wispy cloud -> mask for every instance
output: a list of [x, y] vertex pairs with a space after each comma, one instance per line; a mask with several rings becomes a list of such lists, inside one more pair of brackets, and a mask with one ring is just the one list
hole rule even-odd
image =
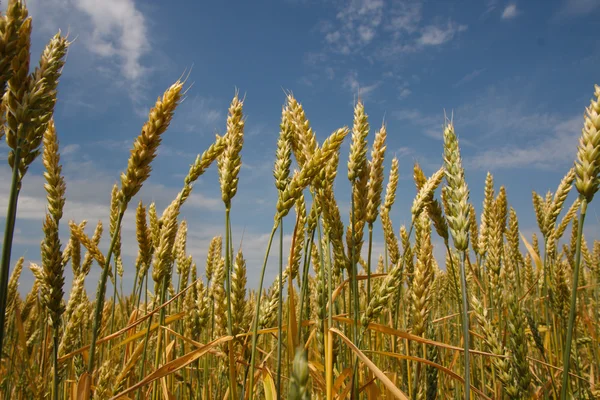
[[517, 8], [516, 4], [512, 3], [512, 4], [507, 5], [504, 10], [501, 17], [503, 19], [512, 19], [516, 17], [516, 16], [521, 13], [517, 10]]
[[[103, 75], [112, 79], [112, 83], [118, 86], [126, 85], [131, 97], [139, 96], [144, 80], [150, 70], [142, 61], [152, 50], [146, 17], [138, 8], [133, 0], [30, 0], [28, 6], [31, 14], [45, 35], [56, 32], [59, 28], [64, 32], [68, 32], [71, 39], [76, 38], [72, 48], [81, 46], [87, 53], [87, 57], [93, 56], [94, 64], [82, 56], [84, 65], [94, 68]], [[115, 79], [115, 73], [121, 78]]]
[[470, 82], [479, 76], [484, 72], [485, 72], [485, 68], [481, 68], [483, 69], [477, 69], [467, 74], [455, 83], [453, 85], [454, 89]]
[[330, 45], [331, 49], [342, 54], [349, 54], [357, 51], [370, 43], [376, 36], [377, 30], [383, 19], [384, 11], [384, 4], [383, 0], [360, 0], [348, 2], [336, 15], [336, 24], [325, 24], [323, 27], [325, 41]]
[[520, 169], [526, 167], [542, 169], [551, 169], [561, 167], [573, 161], [576, 154], [577, 141], [580, 131], [582, 122], [581, 117], [574, 117], [556, 125], [553, 131], [542, 140], [534, 139], [535, 143], [520, 145], [513, 144], [489, 149], [465, 159], [465, 163], [468, 167], [478, 169]]
[[381, 82], [376, 82], [369, 85], [364, 85], [359, 82], [358, 77], [358, 73], [355, 71], [350, 71], [347, 75], [344, 80], [344, 87], [354, 93], [359, 95], [363, 100], [367, 98], [380, 86]]
[[450, 20], [446, 25], [429, 25], [424, 28], [420, 37], [417, 42], [421, 45], [426, 46], [435, 46], [440, 45], [449, 41], [459, 32], [465, 31], [468, 27], [466, 25], [458, 24]]
[[357, 0], [346, 3], [337, 13], [334, 20], [321, 21], [317, 29], [323, 36], [325, 48], [321, 53], [311, 53], [306, 60], [310, 64], [318, 64], [328, 59], [329, 55], [336, 54], [345, 56], [359, 54], [367, 58], [374, 57], [381, 59], [386, 59], [400, 54], [422, 50], [427, 47], [440, 45], [453, 39], [458, 33], [467, 29], [467, 25], [461, 24], [449, 19], [447, 23], [430, 22], [424, 25], [423, 20], [422, 1], [394, 1], [389, 3], [382, 0]]

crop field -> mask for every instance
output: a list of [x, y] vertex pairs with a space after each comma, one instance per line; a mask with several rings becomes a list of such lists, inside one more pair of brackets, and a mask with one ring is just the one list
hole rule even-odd
[[[245, 98], [236, 91], [227, 110], [226, 127], [194, 160], [171, 203], [163, 210], [137, 195], [151, 176], [161, 143], [190, 87], [187, 73], [170, 85], [151, 107], [138, 136], [130, 138], [130, 156], [110, 194], [110, 223], [63, 219], [67, 185], [61, 165], [61, 133], [54, 123], [54, 106], [61, 101], [59, 82], [72, 40], [61, 32], [50, 38], [37, 64], [31, 58], [32, 20], [23, 1], [10, 0], [0, 20], [0, 87], [2, 91], [0, 138], [5, 139], [11, 174], [0, 177], [10, 184], [0, 272], [0, 396], [4, 399], [479, 399], [600, 399], [600, 240], [584, 235], [586, 216], [600, 184], [600, 86], [589, 83], [590, 104], [581, 104], [580, 136], [570, 169], [565, 170], [553, 193], [533, 193], [531, 207], [541, 235], [524, 235], [504, 187], [488, 172], [482, 204], [473, 204], [461, 156], [460, 127], [449, 115], [440, 129], [440, 168], [428, 176], [417, 162], [409, 173], [416, 189], [407, 224], [402, 225], [392, 217], [400, 173], [398, 158], [388, 152], [388, 126], [370, 121], [366, 103], [358, 97], [352, 114], [322, 141], [318, 140], [300, 99], [285, 91], [270, 183], [278, 190], [269, 239], [263, 251], [264, 263], [248, 265], [243, 244], [232, 238], [232, 217], [242, 164], [242, 148], [254, 139], [245, 133]], [[218, 174], [223, 225], [212, 236], [205, 261], [190, 255], [188, 223], [181, 215], [201, 176], [211, 169]], [[31, 262], [13, 249], [21, 188], [30, 176], [29, 166], [41, 159], [47, 201], [42, 224], [41, 262]], [[136, 262], [124, 262], [123, 224], [135, 220]], [[35, 276], [32, 287], [24, 297], [18, 289], [20, 277], [26, 268]], [[100, 270], [96, 293], [88, 293], [85, 286], [92, 269]], [[346, 180], [349, 192], [334, 191], [336, 181]], [[134, 276], [132, 287], [123, 287], [123, 274]], [[259, 276], [257, 288], [248, 284], [248, 274]], [[374, 235], [383, 238], [383, 252], [374, 246]], [[341, 211], [340, 197], [350, 204], [349, 212]], [[284, 225], [293, 235], [284, 242]], [[73, 282], [64, 286], [67, 269]], [[349, 143], [349, 152], [340, 151], [344, 142]]]

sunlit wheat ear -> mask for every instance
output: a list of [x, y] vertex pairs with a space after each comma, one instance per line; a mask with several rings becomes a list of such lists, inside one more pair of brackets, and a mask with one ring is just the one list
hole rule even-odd
[[12, 72], [4, 95], [3, 102], [6, 107], [6, 125], [5, 129], [7, 145], [13, 150], [9, 153], [8, 161], [11, 168], [14, 167], [14, 155], [20, 140], [22, 141], [26, 139], [27, 135], [23, 124], [27, 122], [27, 114], [23, 107], [25, 103], [26, 92], [29, 84], [30, 48], [31, 22], [31, 18], [27, 18], [27, 14], [24, 10], [25, 13], [18, 26], [15, 26], [16, 34], [15, 46], [16, 56], [12, 59], [11, 64]]
[[[92, 264], [95, 259], [94, 255], [86, 248], [87, 251], [82, 262], [80, 274], [85, 276], [89, 273]], [[95, 246], [97, 250], [103, 233], [103, 226], [101, 221], [98, 221], [97, 225], [95, 229], [92, 237], [89, 241], [91, 245]], [[83, 220], [79, 227], [79, 231], [82, 233], [87, 221]], [[77, 241], [81, 244], [79, 237], [77, 237]], [[73, 232], [70, 233], [74, 238]]]
[[388, 180], [388, 183], [386, 187], [386, 192], [383, 207], [389, 212], [394, 204], [396, 196], [396, 192], [398, 184], [399, 174], [399, 165], [398, 158], [394, 157], [391, 164], [390, 173]]
[[484, 340], [486, 344], [486, 350], [498, 356], [492, 358], [492, 362], [497, 377], [504, 385], [508, 386], [512, 384], [512, 378], [510, 372], [510, 366], [509, 359], [505, 358], [506, 354], [506, 350], [500, 339], [497, 331], [493, 325], [487, 311], [479, 300], [474, 295], [471, 299], [471, 303], [473, 306], [475, 316], [483, 332]]
[[231, 286], [232, 296], [233, 329], [234, 327], [233, 334], [239, 334], [245, 327], [244, 322], [246, 307], [246, 285], [247, 281], [246, 272], [246, 262], [240, 249], [237, 254], [233, 267], [233, 273]]
[[558, 217], [562, 211], [565, 202], [572, 187], [572, 184], [576, 177], [575, 168], [571, 168], [563, 178], [560, 183], [557, 189], [553, 199], [549, 206], [548, 219], [547, 224], [549, 232], [554, 228]]
[[[269, 290], [266, 301], [261, 301], [261, 310], [259, 322], [259, 326], [264, 328], [271, 327], [276, 322], [277, 316], [278, 305], [279, 297], [279, 289], [280, 285], [279, 280], [279, 275], [277, 275], [272, 285]], [[283, 278], [281, 284], [283, 288], [288, 278], [287, 270], [283, 270]]]
[[46, 181], [45, 187], [47, 192], [49, 214], [47, 214], [43, 226], [45, 237], [42, 244], [42, 262], [44, 277], [44, 288], [49, 291], [42, 298], [50, 313], [50, 317], [56, 330], [59, 326], [61, 313], [65, 310], [62, 304], [64, 277], [64, 265], [62, 261], [61, 244], [59, 238], [59, 221], [62, 216], [65, 199], [64, 195], [66, 187], [61, 173], [60, 158], [58, 151], [58, 143], [53, 122], [51, 121], [44, 135], [44, 146], [43, 163], [46, 169], [44, 174]]
[[[116, 184], [113, 187], [111, 194], [110, 212], [109, 225], [109, 234], [111, 239], [117, 230], [117, 224], [119, 216], [121, 199], [119, 190]], [[116, 235], [116, 239], [113, 248], [113, 253], [118, 275], [122, 277], [124, 272], [123, 269], [121, 257], [121, 228], [119, 225]]]
[[281, 192], [286, 188], [288, 182], [290, 171], [292, 146], [291, 148], [292, 134], [292, 127], [290, 122], [286, 116], [286, 110], [282, 109], [282, 119], [280, 125], [280, 133], [277, 144], [276, 157], [273, 173], [275, 180], [275, 185], [278, 191]]
[[210, 283], [213, 277], [213, 275], [220, 259], [221, 259], [222, 249], [222, 236], [214, 236], [209, 245], [206, 264], [205, 273], [207, 281]]
[[304, 195], [300, 195], [296, 201], [295, 207], [297, 219], [295, 230], [295, 239], [293, 249], [292, 248], [293, 254], [290, 255], [289, 266], [289, 272], [290, 280], [293, 281], [298, 275], [302, 253], [304, 246], [305, 233], [307, 216], [306, 215], [306, 207], [304, 199]]
[[415, 198], [411, 210], [413, 223], [423, 210], [431, 201], [433, 192], [435, 191], [440, 184], [444, 176], [445, 171], [443, 167], [442, 167], [434, 173], [425, 183]]
[[294, 175], [286, 188], [279, 197], [277, 204], [277, 212], [275, 218], [276, 221], [282, 218], [288, 214], [295, 201], [301, 193], [310, 183], [312, 179], [319, 171], [321, 167], [334, 153], [338, 152], [343, 140], [348, 132], [348, 128], [341, 128], [334, 132], [330, 137], [326, 139], [321, 148], [317, 150], [307, 162], [302, 170]]
[[243, 101], [239, 99], [237, 91], [229, 107], [227, 122], [226, 146], [223, 152], [217, 159], [222, 198], [226, 208], [230, 208], [231, 202], [237, 191], [238, 181], [238, 175], [241, 168], [241, 151], [244, 139], [244, 127], [245, 123], [242, 115]]
[[141, 188], [145, 180], [150, 176], [151, 170], [151, 164], [156, 156], [158, 147], [162, 141], [161, 136], [167, 129], [172, 119], [175, 110], [181, 99], [182, 82], [178, 80], [164, 92], [162, 98], [158, 98], [154, 106], [150, 111], [147, 122], [143, 126], [141, 133], [135, 140], [133, 146], [126, 171], [121, 176], [122, 211], [125, 210], [129, 202]]
[[[84, 246], [92, 257], [103, 267], [106, 262], [105, 257], [99, 249], [97, 244], [85, 234], [82, 228], [73, 221], [69, 221], [69, 225], [72, 235], [76, 237], [79, 242]], [[109, 270], [109, 275], [111, 275], [110, 268]]]
[[185, 285], [187, 285], [187, 281], [189, 270], [190, 265], [188, 265], [186, 252], [187, 248], [187, 232], [188, 230], [187, 223], [184, 219], [179, 225], [176, 235], [173, 251], [173, 258], [176, 262], [177, 273], [181, 276]]
[[352, 183], [361, 176], [367, 173], [367, 140], [366, 140], [369, 130], [369, 126], [367, 114], [365, 112], [363, 103], [360, 100], [356, 105], [354, 111], [354, 123], [352, 131], [352, 141], [350, 149], [350, 154], [348, 164], [348, 178]]
[[488, 172], [486, 177], [484, 194], [484, 198], [481, 217], [481, 222], [479, 232], [479, 241], [477, 246], [480, 254], [482, 257], [487, 252], [488, 242], [488, 237], [489, 226], [493, 217], [491, 213], [492, 211], [495, 194], [494, 189], [494, 183], [492, 174]]
[[575, 216], [580, 206], [581, 200], [577, 197], [567, 211], [558, 225], [555, 231], [555, 237], [554, 235], [555, 240], [560, 239], [563, 235], [568, 225]]
[[475, 254], [479, 254], [479, 236], [477, 222], [477, 217], [475, 209], [472, 203], [469, 203], [469, 220], [470, 218], [469, 227], [470, 231], [469, 233], [471, 246]]
[[7, 298], [7, 303], [6, 314], [11, 315], [14, 310], [15, 305], [19, 297], [17, 292], [18, 288], [19, 279], [23, 268], [24, 258], [20, 257], [14, 267], [11, 273], [8, 285]]
[[429, 218], [426, 212], [422, 212], [416, 223], [416, 230], [420, 233], [417, 235], [419, 241], [418, 246], [417, 263], [412, 288], [412, 296], [414, 313], [413, 314], [413, 334], [420, 336], [424, 334], [426, 327], [427, 321], [431, 308], [431, 283], [433, 282], [434, 272], [432, 260], [431, 229]]
[[311, 127], [301, 104], [289, 93], [286, 98], [286, 107], [284, 111], [286, 123], [291, 125], [292, 131], [290, 139], [290, 144], [298, 165], [302, 168], [308, 159], [310, 159], [318, 147], [315, 134]]
[[[16, 56], [19, 49], [18, 44], [18, 32], [20, 27], [27, 16], [28, 13], [22, 1], [14, 0], [10, 0], [7, 5], [5, 15], [1, 20], [2, 27], [1, 32], [2, 37], [0, 40], [0, 90], [1, 88], [0, 98], [3, 96], [6, 89], [6, 83], [13, 76], [12, 61]], [[2, 133], [0, 133], [0, 138], [2, 137]]]
[[144, 276], [151, 262], [152, 255], [153, 251], [151, 233], [147, 224], [146, 209], [143, 205], [141, 199], [136, 210], [136, 236], [138, 244], [138, 253], [136, 261], [136, 266], [140, 269], [138, 270], [140, 280]]
[[216, 140], [211, 146], [200, 155], [198, 155], [194, 163], [190, 168], [188, 173], [184, 180], [184, 187], [181, 192], [181, 205], [185, 202], [192, 192], [193, 184], [225, 150], [227, 146], [227, 136], [222, 137], [216, 134]]
[[381, 216], [381, 221], [383, 230], [391, 265], [395, 265], [398, 261], [400, 257], [400, 253], [398, 244], [398, 240], [394, 232], [394, 231], [389, 213], [386, 209], [383, 209]]
[[592, 200], [598, 189], [600, 182], [599, 173], [600, 175], [600, 86], [595, 85], [595, 99], [591, 99], [590, 106], [586, 108], [586, 112], [584, 118], [584, 125], [578, 146], [577, 159], [575, 163], [575, 168], [576, 176], [575, 185], [579, 193], [588, 203]]
[[173, 261], [173, 249], [178, 226], [177, 219], [179, 214], [178, 199], [175, 199], [167, 208], [161, 218], [163, 221], [163, 226], [161, 227], [159, 240], [155, 247], [155, 253], [156, 255], [153, 266], [152, 277], [157, 285], [157, 293], [158, 291], [158, 285], [162, 283], [164, 278], [167, 278], [167, 287], [169, 282], [171, 274], [170, 267]]
[[[81, 246], [79, 242], [72, 234], [62, 253], [63, 255], [62, 261], [65, 266], [71, 259], [71, 265], [74, 276], [76, 276], [80, 273], [81, 267]], [[84, 229], [87, 222], [86, 220], [85, 223], [80, 224], [81, 228]]]
[[468, 249], [469, 235], [469, 208], [468, 204], [469, 192], [467, 185], [464, 178], [464, 171], [462, 164], [458, 142], [452, 123], [448, 123], [444, 130], [444, 157], [446, 174], [445, 174], [448, 185], [448, 200], [449, 208], [446, 214], [450, 231], [451, 232], [456, 249], [460, 251], [464, 251]]
[[381, 284], [374, 290], [365, 312], [361, 317], [361, 322], [363, 327], [367, 327], [369, 323], [377, 319], [381, 314], [392, 299], [398, 287], [402, 284], [404, 267], [404, 263], [400, 262], [397, 262], [388, 273]]
[[27, 145], [22, 148], [25, 150], [22, 155], [25, 166], [30, 164], [37, 156], [37, 149], [41, 142], [47, 126], [53, 114], [57, 99], [57, 91], [58, 81], [61, 74], [69, 43], [66, 38], [61, 36], [60, 31], [49, 42], [42, 53], [39, 64], [31, 75], [28, 91], [29, 95], [28, 100], [28, 108], [30, 111], [31, 124], [26, 138]]
[[372, 224], [376, 220], [378, 213], [378, 209], [381, 203], [381, 198], [383, 179], [383, 165], [386, 147], [385, 140], [386, 142], [387, 133], [385, 124], [376, 134], [371, 155], [370, 167], [369, 170], [369, 180], [367, 186], [366, 222]]

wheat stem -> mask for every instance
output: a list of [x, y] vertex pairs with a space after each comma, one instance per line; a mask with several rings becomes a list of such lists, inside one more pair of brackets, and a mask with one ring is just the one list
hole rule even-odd
[[572, 285], [569, 320], [568, 321], [565, 348], [563, 356], [563, 375], [561, 391], [561, 400], [566, 400], [568, 391], [569, 381], [569, 370], [571, 354], [571, 349], [574, 324], [576, 315], [577, 299], [577, 290], [580, 266], [581, 250], [581, 245], [583, 233], [583, 227], [587, 209], [587, 200], [583, 195], [581, 201], [580, 218], [578, 228], [577, 237], [575, 259], [575, 265], [572, 278]]

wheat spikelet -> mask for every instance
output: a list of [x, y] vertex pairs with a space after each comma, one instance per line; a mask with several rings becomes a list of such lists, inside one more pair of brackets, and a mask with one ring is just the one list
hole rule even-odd
[[238, 98], [237, 91], [230, 105], [227, 120], [226, 147], [217, 159], [219, 175], [219, 180], [221, 188], [222, 199], [227, 209], [231, 207], [231, 202], [237, 191], [238, 179], [238, 175], [241, 168], [241, 157], [240, 153], [242, 148], [244, 137], [244, 122], [242, 113], [243, 101]]
[[155, 249], [156, 255], [153, 266], [152, 277], [156, 284], [158, 294], [158, 285], [163, 284], [163, 279], [167, 279], [166, 284], [170, 283], [170, 268], [173, 261], [173, 249], [178, 227], [177, 218], [179, 213], [178, 204], [178, 199], [175, 199], [165, 211], [161, 219], [163, 222], [160, 232], [160, 237]]
[[300, 168], [303, 168], [306, 162], [311, 158], [318, 147], [315, 134], [311, 127], [307, 119], [302, 105], [289, 93], [286, 98], [287, 107], [284, 111], [286, 123], [292, 126], [292, 133], [290, 137], [290, 145]]
[[576, 176], [575, 185], [579, 193], [587, 202], [591, 201], [598, 188], [600, 181], [599, 177], [600, 167], [600, 86], [595, 85], [595, 99], [592, 99], [584, 117], [584, 125], [578, 147], [577, 159], [575, 163], [575, 170]]
[[188, 266], [188, 260], [186, 252], [187, 238], [187, 223], [184, 219], [179, 225], [176, 235], [173, 251], [174, 259], [176, 262], [177, 273], [180, 275], [183, 280], [183, 287], [187, 286], [187, 281], [189, 273], [189, 267], [191, 263]]
[[233, 274], [231, 284], [232, 300], [231, 298], [232, 307], [233, 335], [243, 332], [246, 327], [244, 323], [246, 307], [246, 285], [247, 281], [246, 274], [246, 264], [241, 249], [237, 253], [233, 268]]
[[428, 316], [431, 310], [431, 284], [434, 278], [434, 271], [432, 263], [432, 246], [430, 240], [430, 233], [431, 229], [428, 214], [422, 213], [419, 218], [416, 225], [419, 234], [417, 239], [418, 245], [417, 263], [412, 288], [412, 297], [414, 310], [413, 315], [413, 334], [420, 336], [425, 332]]
[[18, 297], [17, 291], [18, 289], [18, 282], [21, 275], [24, 259], [23, 257], [20, 257], [14, 267], [9, 280], [7, 292], [7, 299], [6, 314], [11, 315], [14, 311], [15, 304], [17, 303]]
[[326, 162], [332, 154], [338, 152], [344, 138], [348, 132], [347, 128], [341, 128], [334, 132], [330, 137], [326, 139], [321, 148], [316, 150], [311, 159], [307, 161], [304, 167], [300, 172], [296, 172], [285, 189], [280, 195], [277, 204], [277, 211], [275, 219], [277, 221], [286, 216], [296, 200], [304, 189], [308, 186], [312, 179], [318, 172], [322, 164]]
[[414, 222], [423, 210], [425, 208], [426, 208], [431, 201], [433, 193], [442, 181], [445, 172], [443, 167], [442, 167], [434, 173], [426, 182], [422, 187], [415, 198], [411, 210], [412, 218], [412, 222]]
[[183, 84], [179, 79], [165, 91], [162, 98], [158, 98], [154, 106], [150, 111], [147, 122], [143, 126], [141, 133], [135, 140], [133, 146], [126, 171], [121, 174], [121, 190], [122, 200], [121, 211], [124, 212], [129, 202], [141, 188], [143, 183], [150, 176], [151, 170], [151, 163], [156, 156], [157, 150], [161, 142], [161, 136], [167, 129], [172, 119], [174, 112], [180, 101]]
[[280, 133], [277, 144], [276, 159], [273, 173], [275, 180], [275, 186], [279, 192], [283, 191], [287, 185], [290, 173], [291, 157], [291, 149], [292, 127], [286, 115], [286, 110], [282, 109], [282, 120], [280, 126]]
[[381, 197], [383, 178], [383, 165], [386, 147], [385, 143], [387, 132], [384, 124], [376, 134], [371, 155], [371, 160], [369, 163], [369, 178], [367, 186], [366, 222], [369, 224], [373, 224], [377, 217], [378, 213], [378, 209], [381, 203]]
[[493, 176], [488, 172], [486, 177], [484, 194], [484, 198], [481, 217], [481, 222], [479, 232], [479, 241], [477, 246], [479, 251], [480, 257], [486, 254], [488, 246], [488, 227], [490, 224], [493, 217], [492, 212], [495, 194], [494, 191], [494, 185]]
[[[27, 18], [28, 12], [21, 0], [9, 0], [7, 5], [5, 17], [1, 18], [2, 24], [0, 32], [0, 98], [4, 96], [7, 81], [11, 78], [13, 73], [12, 65], [12, 60], [16, 57], [18, 49], [18, 32], [25, 19]], [[0, 140], [4, 131], [0, 131]]]
[[136, 260], [136, 267], [139, 268], [138, 273], [140, 280], [144, 277], [150, 265], [153, 252], [152, 239], [151, 233], [147, 224], [146, 209], [143, 205], [141, 199], [136, 210], [136, 237], [138, 244], [138, 254]]
[[227, 137], [222, 137], [216, 134], [216, 140], [211, 146], [200, 155], [198, 155], [194, 163], [190, 168], [188, 173], [184, 180], [184, 187], [180, 194], [180, 205], [184, 203], [190, 195], [193, 187], [193, 183], [203, 174], [216, 159], [221, 156], [227, 145]]
[[61, 175], [60, 157], [58, 151], [58, 144], [54, 125], [51, 120], [44, 135], [44, 146], [43, 163], [46, 169], [45, 175], [46, 181], [45, 188], [47, 192], [49, 214], [47, 214], [43, 225], [44, 237], [41, 254], [42, 258], [43, 277], [42, 282], [42, 301], [49, 311], [49, 317], [53, 323], [54, 329], [58, 329], [61, 314], [64, 310], [62, 303], [64, 280], [64, 267], [59, 234], [59, 221], [63, 213], [65, 186], [64, 179]]
[[468, 248], [469, 238], [469, 209], [468, 204], [469, 192], [464, 177], [464, 171], [462, 164], [458, 142], [452, 123], [448, 123], [444, 130], [444, 152], [445, 168], [446, 172], [445, 176], [448, 184], [448, 202], [449, 208], [446, 213], [449, 227], [455, 246], [458, 251], [464, 251]]
[[297, 219], [295, 227], [295, 233], [294, 245], [290, 254], [289, 267], [289, 272], [290, 280], [293, 281], [298, 275], [302, 253], [305, 242], [306, 212], [306, 207], [303, 195], [300, 195], [295, 204]]

